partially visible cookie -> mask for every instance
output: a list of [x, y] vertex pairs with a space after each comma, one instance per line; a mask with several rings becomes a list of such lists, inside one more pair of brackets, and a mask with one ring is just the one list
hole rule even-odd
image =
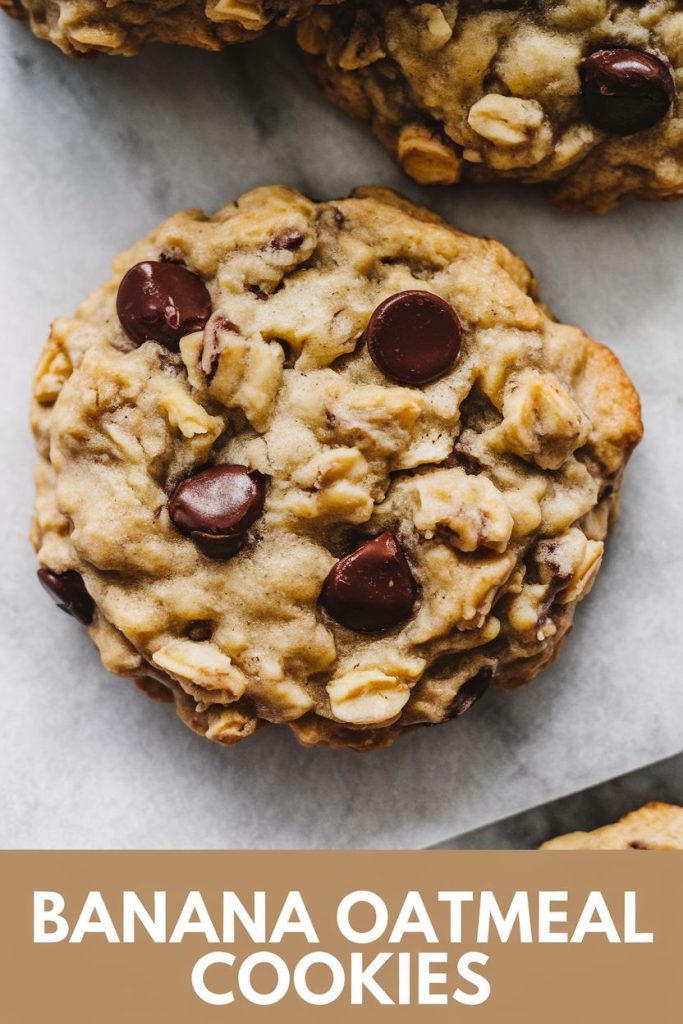
[[683, 850], [683, 807], [657, 802], [651, 802], [625, 816], [619, 821], [591, 832], [576, 832], [556, 838], [544, 844], [540, 849], [566, 850], [573, 849], [596, 850]]
[[615, 356], [579, 330], [553, 321], [537, 299], [534, 278], [522, 261], [497, 242], [464, 234], [385, 189], [362, 189], [346, 200], [316, 203], [289, 189], [270, 187], [253, 191], [209, 218], [196, 209], [179, 213], [114, 262], [114, 277], [87, 300], [72, 319], [56, 319], [35, 375], [33, 422], [40, 457], [32, 538], [41, 561], [40, 581], [57, 603], [88, 627], [108, 669], [165, 686], [189, 727], [224, 744], [235, 743], [266, 723], [289, 724], [301, 741], [365, 750], [391, 743], [401, 732], [458, 718], [483, 696], [492, 681], [508, 689], [529, 681], [554, 658], [598, 572], [609, 527], [616, 516], [624, 466], [641, 433], [638, 397]]
[[405, 0], [350, 0], [337, 10], [318, 8], [299, 28], [299, 43], [310, 56], [310, 66], [332, 100], [358, 118], [370, 121], [377, 136], [407, 173], [422, 184], [454, 184], [464, 177], [480, 182], [499, 177], [551, 184], [554, 200], [566, 208], [604, 211], [624, 198], [665, 199], [683, 196], [683, 10], [675, 0], [644, 4], [612, 0], [555, 0], [545, 3], [509, 3], [471, 0], [416, 3]]
[[331, 4], [340, 0], [136, 0], [132, 2], [100, 0], [0, 0], [0, 4], [10, 16], [27, 20], [36, 37], [49, 40], [70, 56], [81, 56], [98, 52], [116, 55], [134, 55], [148, 42], [173, 43], [217, 51], [228, 44], [254, 38], [272, 25], [285, 25], [295, 18], [310, 12], [316, 3]]

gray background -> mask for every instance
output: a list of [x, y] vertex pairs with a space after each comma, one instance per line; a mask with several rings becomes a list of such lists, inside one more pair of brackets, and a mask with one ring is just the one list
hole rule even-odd
[[[300, 66], [289, 41], [281, 36], [219, 55], [151, 48], [142, 58], [72, 62], [4, 17], [0, 22], [0, 162], [2, 322], [2, 571], [0, 575], [3, 670], [0, 676], [0, 845], [10, 847], [206, 847], [419, 846], [434, 843], [678, 752], [683, 746], [683, 645], [680, 620], [683, 597], [682, 503], [683, 278], [680, 272], [683, 205], [633, 206], [603, 218], [567, 216], [549, 207], [541, 195], [513, 188], [427, 192], [408, 183], [366, 131], [327, 106]], [[597, 587], [582, 608], [562, 660], [534, 685], [515, 695], [493, 692], [464, 720], [418, 734], [371, 756], [300, 749], [285, 730], [266, 730], [231, 752], [197, 739], [161, 708], [102, 670], [83, 630], [56, 610], [38, 588], [26, 532], [32, 497], [32, 447], [25, 423], [31, 371], [53, 316], [69, 313], [108, 273], [109, 259], [177, 208], [200, 204], [211, 211], [251, 186], [273, 182], [291, 184], [320, 199], [346, 194], [356, 184], [379, 181], [426, 201], [463, 228], [501, 238], [528, 260], [540, 277], [543, 295], [560, 319], [573, 320], [617, 350], [643, 395], [648, 440], [635, 455], [624, 494], [624, 511]]]
[[678, 804], [683, 803], [683, 753], [615, 779], [490, 824], [470, 832], [451, 837], [435, 846], [441, 849], [520, 849], [535, 848], [548, 839], [573, 831], [590, 831], [617, 820], [629, 812], [653, 800]]

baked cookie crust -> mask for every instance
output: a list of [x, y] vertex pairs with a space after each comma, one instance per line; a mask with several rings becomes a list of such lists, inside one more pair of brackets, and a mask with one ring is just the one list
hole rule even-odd
[[[34, 376], [33, 427], [40, 456], [32, 537], [41, 565], [41, 581], [60, 604], [86, 623], [107, 669], [139, 680], [156, 696], [167, 690], [188, 726], [220, 743], [233, 744], [266, 723], [288, 723], [303, 743], [367, 749], [388, 744], [404, 731], [458, 717], [481, 697], [491, 681], [510, 689], [527, 682], [553, 659], [598, 571], [608, 530], [617, 514], [623, 469], [642, 432], [638, 396], [614, 354], [574, 327], [556, 323], [537, 299], [534, 277], [522, 261], [494, 240], [468, 236], [386, 189], [362, 188], [348, 199], [318, 204], [285, 187], [258, 188], [208, 218], [198, 210], [179, 212], [114, 262], [114, 276], [69, 318], [56, 319]], [[162, 341], [141, 339], [148, 326]]]
[[340, 0], [132, 0], [16, 0], [0, 0], [0, 5], [10, 16], [27, 21], [34, 35], [57, 45], [64, 53], [76, 57], [101, 53], [130, 56], [138, 53], [147, 42], [158, 42], [185, 45], [210, 50], [218, 50], [229, 44], [255, 38], [271, 26], [288, 24], [294, 19], [311, 12], [316, 3], [331, 4]]
[[544, 844], [540, 849], [567, 850], [624, 850], [628, 849], [643, 850], [683, 850], [683, 807], [657, 802], [651, 802], [626, 815], [616, 823], [608, 825], [591, 832], [577, 832], [558, 837]]
[[404, 0], [352, 0], [337, 10], [321, 8], [300, 25], [298, 36], [309, 64], [330, 99], [357, 118], [369, 121], [379, 139], [410, 177], [423, 184], [454, 184], [464, 178], [478, 182], [504, 177], [528, 183], [549, 183], [554, 201], [568, 210], [606, 211], [622, 199], [673, 199], [683, 195], [683, 12], [676, 0], [645, 4], [611, 0], [562, 0], [514, 4], [467, 0], [420, 4]]

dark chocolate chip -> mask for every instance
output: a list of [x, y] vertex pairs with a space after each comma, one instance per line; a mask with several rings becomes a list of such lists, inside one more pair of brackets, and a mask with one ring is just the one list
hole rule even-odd
[[304, 235], [296, 229], [293, 228], [285, 230], [273, 237], [270, 244], [273, 249], [278, 250], [296, 251], [301, 247], [304, 241]]
[[62, 610], [71, 615], [86, 626], [92, 624], [95, 608], [95, 603], [87, 591], [81, 575], [76, 570], [69, 570], [58, 574], [47, 568], [40, 568], [37, 573], [40, 583]]
[[139, 344], [149, 340], [157, 342], [172, 351], [178, 351], [179, 343], [183, 336], [203, 329], [211, 314], [211, 299], [203, 280], [183, 266], [172, 262], [146, 261], [134, 265], [122, 279], [117, 296], [117, 312], [122, 326], [130, 338]]
[[450, 705], [446, 717], [450, 719], [459, 717], [465, 713], [485, 694], [492, 680], [492, 668], [484, 667], [461, 686]]
[[657, 57], [634, 48], [600, 49], [587, 57], [581, 65], [582, 94], [584, 114], [587, 120], [597, 128], [616, 135], [628, 135], [651, 128], [665, 117], [673, 101], [675, 88], [671, 73], [666, 65]]
[[321, 597], [322, 603], [329, 615], [342, 625], [357, 632], [370, 633], [378, 632], [394, 627], [409, 617], [413, 610], [417, 595], [417, 587], [401, 545], [392, 533], [386, 532], [376, 538], [363, 544], [352, 553], [336, 563], [325, 581]]
[[243, 545], [247, 530], [261, 514], [264, 506], [266, 478], [260, 473], [240, 465], [220, 465], [203, 470], [184, 480], [177, 486], [169, 502], [170, 518], [176, 527], [190, 536], [200, 549], [211, 558], [226, 558], [237, 553]]
[[401, 292], [391, 296], [379, 305], [372, 315], [367, 330], [366, 337], [369, 353], [374, 362], [383, 373], [403, 383], [416, 385], [426, 383], [449, 371], [459, 355], [462, 341], [462, 327], [455, 310], [443, 299], [429, 292], [415, 290]]

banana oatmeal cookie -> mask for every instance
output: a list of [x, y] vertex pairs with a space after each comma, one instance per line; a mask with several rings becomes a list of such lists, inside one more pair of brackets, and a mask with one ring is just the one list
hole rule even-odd
[[80, 56], [97, 52], [127, 56], [135, 54], [148, 42], [172, 43], [217, 50], [228, 44], [256, 37], [272, 25], [283, 25], [310, 11], [316, 3], [331, 4], [340, 0], [205, 0], [68, 0], [0, 0], [0, 4], [10, 16], [26, 20], [36, 37], [49, 40], [70, 56]]
[[605, 211], [623, 198], [675, 198], [683, 195], [683, 10], [676, 0], [637, 3], [608, 0], [548, 0], [544, 2], [497, 2], [493, 0], [447, 0], [437, 3], [419, 3], [408, 0], [351, 0], [338, 9], [320, 8], [299, 26], [299, 42], [310, 57], [310, 66], [332, 100], [358, 118], [370, 121], [377, 136], [409, 175], [422, 184], [454, 184], [464, 177], [481, 182], [497, 177], [551, 183], [553, 199], [564, 208]]
[[618, 822], [598, 829], [592, 832], [576, 832], [556, 838], [544, 844], [540, 849], [567, 850], [573, 849], [594, 850], [683, 850], [683, 807], [657, 802], [651, 802], [625, 816]]
[[491, 680], [509, 689], [529, 681], [553, 659], [600, 567], [604, 540], [617, 511], [623, 468], [641, 433], [638, 397], [615, 356], [574, 327], [557, 324], [536, 300], [534, 279], [526, 266], [498, 242], [465, 235], [386, 189], [360, 189], [349, 199], [318, 204], [287, 188], [257, 188], [209, 219], [196, 209], [179, 213], [114, 262], [115, 275], [69, 319], [57, 319], [35, 373], [33, 421], [40, 457], [32, 538], [39, 555], [41, 581], [60, 606], [87, 625], [107, 667], [175, 700], [179, 714], [193, 729], [223, 743], [235, 743], [265, 723], [288, 723], [302, 742], [365, 749], [388, 744], [405, 729], [458, 717], [482, 696]]

